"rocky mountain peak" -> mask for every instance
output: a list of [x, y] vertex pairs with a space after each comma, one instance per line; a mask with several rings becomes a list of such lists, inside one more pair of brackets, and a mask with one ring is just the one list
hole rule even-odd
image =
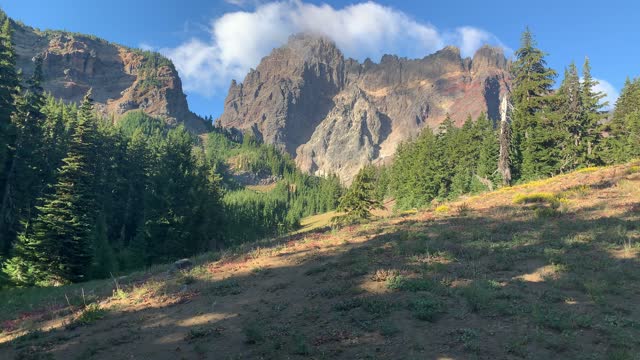
[[498, 47], [493, 47], [486, 45], [477, 50], [472, 60], [472, 72], [476, 73], [485, 69], [493, 70], [498, 69], [504, 71], [508, 70], [508, 62], [505, 56], [502, 48]]
[[482, 47], [472, 59], [463, 59], [458, 48], [449, 46], [421, 59], [409, 59], [385, 54], [378, 64], [368, 59], [361, 63], [356, 60], [345, 58], [334, 42], [324, 37], [301, 33], [291, 37], [286, 45], [274, 50], [262, 60], [255, 70], [250, 71], [242, 83], [232, 82], [223, 114], [219, 120], [221, 125], [249, 132], [291, 154], [302, 169], [320, 175], [336, 173], [347, 183], [363, 164], [385, 161], [392, 157], [398, 144], [417, 135], [425, 127], [436, 128], [448, 114], [460, 125], [469, 115], [476, 117], [483, 112], [496, 119], [499, 98], [509, 87], [508, 64], [501, 49]]

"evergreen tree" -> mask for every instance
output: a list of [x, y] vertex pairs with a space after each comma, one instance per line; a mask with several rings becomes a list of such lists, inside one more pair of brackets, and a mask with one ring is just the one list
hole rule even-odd
[[34, 209], [36, 199], [41, 196], [45, 188], [46, 157], [42, 126], [44, 119], [41, 109], [44, 104], [43, 90], [40, 84], [42, 78], [41, 59], [37, 57], [34, 75], [27, 83], [28, 87], [23, 93], [16, 97], [15, 110], [11, 118], [15, 134], [12, 157], [8, 162], [5, 184], [0, 209], [0, 219], [4, 220], [3, 225], [0, 229], [0, 243], [11, 244], [16, 234], [20, 231], [20, 223], [29, 222]]
[[609, 105], [608, 102], [601, 101], [607, 96], [602, 92], [597, 92], [595, 89], [599, 82], [592, 77], [590, 62], [586, 56], [582, 71], [582, 94], [583, 118], [581, 139], [580, 144], [580, 155], [577, 162], [583, 166], [599, 165], [602, 161], [600, 155], [596, 153], [596, 149], [599, 145], [601, 141], [601, 135], [600, 122], [604, 119], [603, 109]]
[[491, 120], [483, 113], [476, 121], [476, 141], [479, 148], [476, 162], [475, 179], [479, 181], [482, 186], [475, 186], [472, 190], [476, 192], [482, 190], [487, 190], [492, 191], [495, 185], [502, 183], [502, 179], [498, 169], [498, 163], [500, 147], [498, 134]]
[[582, 88], [577, 69], [574, 63], [571, 63], [569, 67], [565, 70], [564, 78], [554, 100], [555, 100], [554, 109], [557, 113], [555, 118], [558, 122], [552, 127], [546, 129], [547, 133], [550, 132], [558, 133], [558, 141], [559, 153], [561, 160], [558, 164], [554, 172], [565, 172], [575, 169], [582, 158], [581, 152], [582, 148], [582, 140], [584, 136], [584, 118]]
[[[11, 117], [15, 110], [15, 97], [18, 92], [19, 81], [15, 67], [16, 63], [12, 40], [11, 23], [7, 16], [0, 9], [0, 128], [0, 217], [0, 233], [5, 233], [5, 229], [13, 216], [9, 213], [10, 207], [8, 193], [8, 174], [12, 165], [12, 160], [15, 150], [15, 131], [11, 121]], [[10, 244], [6, 235], [0, 234], [0, 257], [5, 253]]]
[[608, 163], [624, 162], [640, 156], [640, 123], [640, 79], [627, 80], [616, 103], [616, 107], [611, 121], [605, 129], [609, 136], [603, 145], [604, 161]]
[[545, 144], [549, 143], [547, 139], [535, 139], [541, 135], [546, 135], [541, 127], [541, 122], [548, 122], [545, 117], [540, 114], [547, 104], [549, 94], [553, 85], [556, 72], [546, 66], [545, 53], [538, 48], [531, 32], [527, 28], [522, 36], [521, 46], [515, 53], [516, 59], [512, 65], [512, 73], [513, 85], [512, 96], [514, 109], [512, 127], [512, 146], [511, 163], [513, 167], [513, 177], [530, 178], [540, 176], [540, 170], [536, 164], [540, 158], [550, 158], [545, 152]]
[[88, 279], [93, 253], [92, 247], [95, 223], [94, 171], [96, 142], [96, 121], [93, 110], [90, 90], [80, 107], [75, 131], [72, 136], [67, 155], [63, 160], [64, 164], [59, 171], [53, 193], [45, 197], [43, 205], [38, 207], [39, 213], [32, 226], [27, 228], [19, 238], [14, 256], [7, 266], [7, 271], [15, 283], [56, 284], [79, 281]]
[[397, 149], [391, 169], [390, 191], [396, 200], [396, 208], [403, 209], [420, 208], [428, 205], [431, 200], [438, 196], [441, 186], [442, 179], [441, 150], [438, 146], [438, 139], [429, 128], [425, 128], [415, 141], [408, 143], [400, 144]]
[[93, 240], [93, 249], [94, 251], [92, 260], [91, 273], [91, 278], [107, 278], [117, 271], [118, 266], [115, 254], [108, 240], [108, 230], [106, 220], [104, 214], [100, 214], [97, 218], [96, 224], [93, 230], [92, 238]]
[[336, 223], [354, 223], [363, 220], [368, 220], [371, 216], [371, 210], [382, 208], [382, 201], [376, 196], [375, 189], [375, 168], [371, 165], [367, 165], [359, 171], [350, 187], [340, 200], [340, 203], [337, 209], [340, 212], [346, 213], [333, 219]]

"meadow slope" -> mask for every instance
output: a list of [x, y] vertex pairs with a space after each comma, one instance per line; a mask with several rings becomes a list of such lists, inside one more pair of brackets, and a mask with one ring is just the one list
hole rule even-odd
[[52, 289], [22, 289], [0, 292], [0, 359], [470, 359], [639, 359], [640, 337], [640, 162], [583, 171], [466, 198], [409, 215], [381, 218], [370, 223], [336, 230], [320, 229], [265, 241], [218, 254], [208, 254], [194, 259], [195, 266], [187, 271], [171, 271], [171, 265], [163, 266], [115, 280], [99, 281]]

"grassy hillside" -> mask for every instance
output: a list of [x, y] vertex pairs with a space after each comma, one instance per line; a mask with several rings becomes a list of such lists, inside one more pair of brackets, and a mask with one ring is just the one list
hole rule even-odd
[[640, 163], [592, 169], [443, 204], [428, 211], [377, 220], [366, 225], [286, 236], [195, 259], [196, 266], [188, 271], [172, 271], [169, 265], [119, 279], [50, 289], [18, 289], [0, 293], [1, 357], [9, 359], [197, 359], [202, 358], [255, 359], [400, 359], [637, 359], [640, 343]]

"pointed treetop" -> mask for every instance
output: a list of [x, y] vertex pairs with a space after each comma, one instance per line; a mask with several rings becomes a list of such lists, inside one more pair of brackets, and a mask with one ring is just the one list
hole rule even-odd
[[93, 100], [92, 96], [93, 88], [89, 88], [89, 89], [85, 95], [83, 99], [83, 103], [93, 103], [94, 100]]

